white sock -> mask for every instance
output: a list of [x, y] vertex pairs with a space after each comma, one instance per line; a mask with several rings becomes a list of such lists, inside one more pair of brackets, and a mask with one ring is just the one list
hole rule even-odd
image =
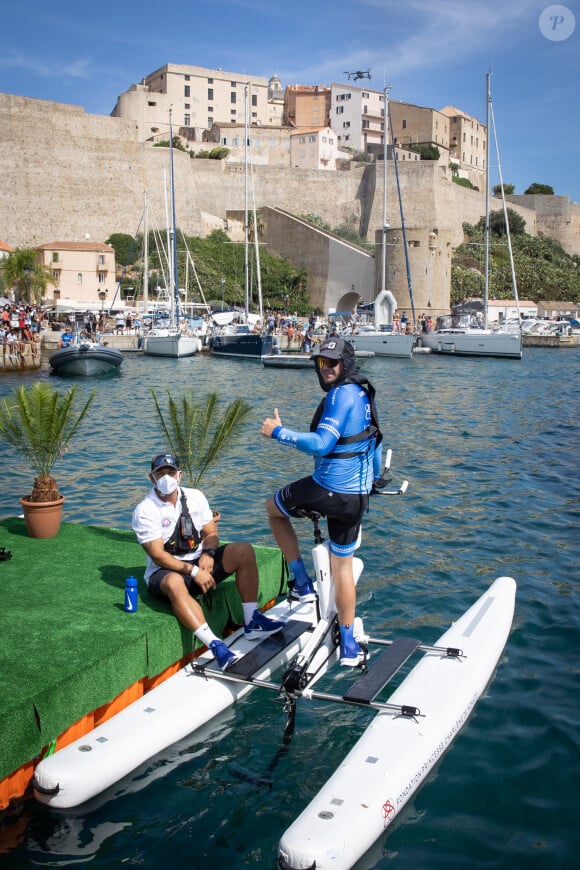
[[203, 645], [209, 647], [210, 643], [218, 639], [214, 632], [210, 628], [207, 622], [194, 631], [195, 636], [200, 640]]
[[242, 602], [243, 610], [244, 620], [245, 626], [251, 622], [254, 612], [257, 608], [257, 602]]

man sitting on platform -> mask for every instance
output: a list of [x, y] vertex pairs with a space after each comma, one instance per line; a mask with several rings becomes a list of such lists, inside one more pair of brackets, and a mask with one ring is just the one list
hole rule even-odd
[[258, 640], [280, 631], [284, 624], [268, 618], [257, 609], [258, 587], [258, 571], [254, 549], [249, 543], [239, 542], [220, 546], [217, 525], [205, 496], [200, 490], [180, 487], [182, 474], [178, 459], [169, 452], [153, 457], [149, 478], [154, 486], [133, 512], [132, 527], [147, 556], [145, 579], [149, 592], [158, 599], [170, 602], [178, 621], [212, 651], [220, 669], [227, 670], [238, 658], [210, 628], [197, 598], [213, 589], [225, 578], [234, 573], [243, 608], [246, 639]]

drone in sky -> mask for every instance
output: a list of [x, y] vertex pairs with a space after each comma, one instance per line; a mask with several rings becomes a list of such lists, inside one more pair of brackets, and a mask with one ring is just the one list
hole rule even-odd
[[359, 70], [352, 72], [346, 71], [343, 73], [347, 75], [349, 80], [352, 79], [356, 82], [357, 80], [366, 78], [370, 80], [371, 78], [371, 70], [369, 69], [365, 71]]

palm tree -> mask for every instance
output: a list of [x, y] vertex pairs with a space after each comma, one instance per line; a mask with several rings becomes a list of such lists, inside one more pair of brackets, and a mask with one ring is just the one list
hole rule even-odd
[[251, 410], [251, 406], [242, 399], [236, 399], [229, 403], [220, 418], [216, 420], [218, 397], [215, 392], [206, 397], [205, 406], [195, 400], [193, 390], [174, 400], [170, 389], [167, 390], [168, 406], [166, 413], [162, 409], [155, 390], [151, 389], [152, 394], [161, 429], [172, 452], [179, 457], [187, 485], [197, 487], [203, 474], [219, 457], [225, 448], [231, 444], [239, 433], [240, 425]]
[[62, 456], [67, 445], [78, 429], [95, 395], [94, 389], [80, 411], [73, 416], [73, 408], [77, 389], [76, 385], [63, 393], [41, 380], [30, 386], [21, 386], [13, 390], [12, 396], [0, 401], [0, 436], [27, 462], [37, 475], [32, 493], [28, 500], [34, 502], [47, 502], [56, 501], [61, 497], [56, 482], [51, 475], [56, 460]]
[[45, 296], [47, 284], [54, 280], [51, 270], [37, 261], [37, 252], [33, 249], [17, 249], [2, 261], [1, 266], [7, 289], [11, 288], [16, 299], [39, 305]]

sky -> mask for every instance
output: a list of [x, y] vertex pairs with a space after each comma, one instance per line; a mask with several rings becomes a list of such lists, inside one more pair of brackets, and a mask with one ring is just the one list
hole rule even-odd
[[[390, 99], [438, 109], [451, 105], [485, 122], [486, 112], [485, 75], [491, 70], [492, 100], [503, 180], [521, 194], [533, 181], [553, 186], [554, 192], [580, 203], [580, 0], [557, 4], [534, 0], [313, 0], [187, 0], [166, 5], [155, 0], [100, 0], [95, 5], [71, 0], [21, 0], [4, 8], [0, 46], [0, 92], [82, 106], [88, 114], [110, 115], [119, 94], [166, 63], [187, 64], [268, 78], [275, 73], [286, 84], [324, 85], [347, 82], [347, 72], [370, 69], [371, 79], [356, 83], [380, 91], [390, 85]], [[500, 181], [494, 154], [490, 159], [492, 186]]]

